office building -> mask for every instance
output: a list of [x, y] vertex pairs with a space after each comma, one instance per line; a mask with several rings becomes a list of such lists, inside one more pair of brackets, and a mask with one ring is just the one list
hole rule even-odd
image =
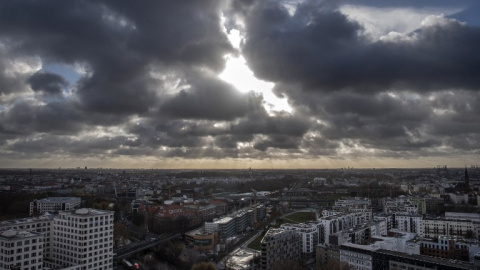
[[53, 249], [52, 268], [59, 267], [73, 267], [78, 270], [97, 269], [113, 269], [113, 211], [107, 211], [83, 208], [70, 212], [61, 212], [54, 219], [53, 242]]
[[30, 216], [35, 215], [41, 215], [47, 212], [63, 211], [67, 211], [72, 210], [80, 206], [81, 200], [79, 197], [49, 197], [39, 200], [35, 200], [30, 203]]
[[42, 233], [21, 230], [7, 229], [9, 230], [0, 231], [0, 270], [8, 269], [37, 270], [43, 269], [43, 251], [44, 237]]

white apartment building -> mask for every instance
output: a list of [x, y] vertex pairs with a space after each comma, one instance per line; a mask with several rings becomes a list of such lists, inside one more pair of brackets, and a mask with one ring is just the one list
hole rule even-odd
[[61, 212], [54, 219], [53, 242], [53, 249], [52, 268], [59, 267], [69, 267], [73, 269], [84, 270], [89, 269], [113, 269], [113, 221], [114, 219], [112, 211], [107, 211], [83, 208], [72, 212]]
[[373, 261], [372, 252], [378, 249], [378, 247], [374, 247], [349, 243], [346, 243], [340, 246], [340, 262], [344, 262], [347, 263], [355, 269], [358, 270], [372, 270]]
[[44, 237], [42, 233], [9, 229], [7, 230], [0, 231], [0, 270], [15, 268], [25, 270], [38, 270], [43, 269], [43, 251]]
[[422, 223], [423, 217], [419, 214], [398, 213], [393, 215], [394, 220], [393, 228], [394, 228], [402, 232], [415, 233], [419, 235], [419, 236], [423, 236], [423, 230]]
[[461, 220], [439, 219], [424, 219], [423, 222], [423, 237], [432, 238], [436, 238], [443, 235], [450, 236], [459, 236], [467, 238], [472, 238], [475, 233], [475, 226], [473, 222], [469, 220]]
[[289, 224], [288, 224], [282, 224], [281, 227], [282, 229], [294, 231], [300, 236], [302, 257], [307, 258], [315, 256], [315, 247], [319, 242], [319, 234], [318, 225], [314, 223]]
[[79, 197], [50, 197], [38, 200], [35, 200], [30, 203], [30, 216], [35, 215], [39, 215], [47, 213], [45, 212], [63, 211], [67, 211], [72, 210], [80, 206], [81, 200]]
[[225, 217], [218, 219], [214, 219], [213, 222], [205, 222], [204, 225], [205, 232], [210, 233], [215, 232], [213, 231], [218, 231], [219, 235], [219, 238], [224, 240], [235, 235], [236, 224], [235, 223], [235, 219], [231, 217]]
[[324, 212], [326, 211], [322, 212], [323, 217], [317, 220], [320, 227], [320, 243], [324, 243], [329, 244], [329, 236], [338, 232], [355, 227], [355, 226], [360, 225], [366, 224], [368, 222], [370, 213], [365, 212], [351, 213], [341, 213], [334, 215], [327, 215], [331, 213], [330, 211]]

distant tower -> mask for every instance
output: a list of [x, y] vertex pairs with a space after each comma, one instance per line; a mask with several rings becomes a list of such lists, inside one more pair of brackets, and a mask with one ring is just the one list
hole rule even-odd
[[465, 166], [465, 183], [464, 181], [465, 185], [465, 188], [468, 189], [469, 189], [469, 177], [467, 168]]

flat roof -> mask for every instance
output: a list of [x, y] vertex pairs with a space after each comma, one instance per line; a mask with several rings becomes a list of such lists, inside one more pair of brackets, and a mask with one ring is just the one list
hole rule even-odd
[[474, 269], [474, 265], [468, 262], [457, 260], [448, 259], [436, 257], [421, 255], [417, 255], [413, 254], [411, 255], [404, 253], [396, 251], [392, 251], [383, 249], [380, 249], [375, 252], [386, 254], [403, 258], [412, 259], [425, 262], [431, 263], [453, 267], [467, 269]]
[[37, 200], [37, 202], [46, 203], [53, 202], [58, 203], [69, 202], [73, 202], [81, 200], [79, 197], [48, 197], [46, 198], [45, 198]]
[[7, 229], [9, 230], [0, 231], [0, 237], [10, 239], [20, 239], [34, 237], [42, 236], [42, 233], [30, 231], [21, 230], [17, 230]]

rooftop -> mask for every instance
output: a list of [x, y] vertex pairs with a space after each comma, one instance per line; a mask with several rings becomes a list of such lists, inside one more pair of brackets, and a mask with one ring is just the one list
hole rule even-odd
[[22, 230], [14, 230], [10, 229], [8, 230], [0, 231], [0, 236], [1, 238], [14, 239], [20, 239], [32, 237], [42, 236], [42, 233], [26, 231]]
[[60, 203], [75, 202], [80, 200], [80, 198], [78, 197], [49, 197], [45, 198], [37, 200], [37, 202], [44, 203], [49, 203], [53, 202]]

